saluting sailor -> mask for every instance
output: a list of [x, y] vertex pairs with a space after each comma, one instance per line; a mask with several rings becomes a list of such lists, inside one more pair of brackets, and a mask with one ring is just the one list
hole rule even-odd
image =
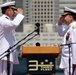
[[[62, 14], [58, 21], [58, 24], [56, 24], [59, 35], [63, 37], [63, 44], [73, 43], [76, 42], [76, 11], [67, 7], [64, 7], [64, 14]], [[70, 61], [69, 58], [69, 46], [67, 45], [62, 46], [61, 56], [61, 60], [60, 65], [59, 67], [64, 70], [64, 75], [68, 75], [72, 74], [72, 65], [76, 64], [76, 43], [74, 44], [69, 44], [71, 45], [70, 50]], [[66, 30], [63, 25], [66, 24], [67, 26]]]
[[[1, 5], [0, 4], [1, 11], [2, 9], [2, 14], [3, 14], [0, 18], [0, 55], [3, 53], [15, 44], [15, 41], [13, 33], [15, 33], [13, 31], [17, 28], [23, 19], [24, 17], [23, 12], [24, 11], [20, 8], [17, 9], [15, 3], [15, 1], [11, 1], [13, 2], [7, 2]], [[18, 64], [19, 63], [18, 58], [16, 53], [16, 49], [14, 52], [10, 53], [10, 75], [12, 75], [13, 69], [13, 64]], [[0, 75], [7, 75], [7, 57], [5, 57], [1, 59], [0, 62]]]

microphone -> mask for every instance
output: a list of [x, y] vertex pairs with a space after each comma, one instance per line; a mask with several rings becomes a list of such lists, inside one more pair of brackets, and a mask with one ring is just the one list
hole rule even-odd
[[36, 26], [36, 30], [35, 30], [38, 34], [39, 36], [40, 32], [40, 23], [36, 23], [35, 26]]
[[38, 42], [37, 41], [36, 46], [40, 46], [40, 43]]

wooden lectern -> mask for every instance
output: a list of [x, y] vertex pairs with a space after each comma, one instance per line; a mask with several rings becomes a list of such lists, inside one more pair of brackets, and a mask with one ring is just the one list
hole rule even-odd
[[[59, 54], [60, 53], [60, 46], [22, 46], [22, 57], [25, 58], [29, 59], [30, 58], [30, 60], [28, 60], [29, 63], [31, 61], [32, 64], [29, 64], [29, 67], [34, 67], [32, 69], [28, 69], [32, 71], [35, 70], [35, 73], [37, 73], [36, 71], [39, 69], [38, 73], [39, 73], [39, 75], [44, 75], [43, 73], [45, 73], [45, 74], [48, 75], [48, 74], [46, 74], [46, 73], [49, 73], [51, 69], [52, 70], [53, 68], [55, 68], [54, 64], [55, 64], [54, 57], [56, 58]], [[38, 58], [38, 60], [35, 59], [36, 56]], [[48, 71], [48, 72], [42, 72], [42, 71]], [[53, 75], [53, 73], [51, 72], [52, 74], [49, 75]], [[36, 63], [36, 64], [33, 64], [33, 63]], [[34, 60], [32, 61], [33, 58]], [[33, 56], [31, 56], [32, 54]], [[52, 61], [54, 61], [54, 63]], [[49, 63], [51, 63], [50, 65]], [[29, 73], [30, 74], [31, 72]], [[36, 74], [33, 74], [36, 75]], [[42, 59], [42, 58], [44, 58]], [[35, 67], [37, 67], [35, 68]], [[39, 73], [39, 72], [41, 72]], [[40, 73], [42, 73], [40, 74]], [[52, 56], [53, 55], [53, 56]], [[30, 57], [29, 57], [30, 56]], [[29, 58], [28, 57], [29, 57]], [[41, 60], [40, 60], [41, 59]], [[43, 61], [42, 60], [43, 60]], [[44, 61], [45, 60], [45, 61]], [[44, 62], [43, 61], [44, 61]], [[51, 61], [51, 62], [50, 62]], [[47, 65], [47, 66], [46, 66]], [[38, 74], [37, 75], [38, 75]]]

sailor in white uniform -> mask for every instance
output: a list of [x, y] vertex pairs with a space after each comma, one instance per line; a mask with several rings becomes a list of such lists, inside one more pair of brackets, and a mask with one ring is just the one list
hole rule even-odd
[[[64, 44], [72, 43], [76, 42], [76, 11], [67, 7], [64, 7], [64, 14], [62, 14], [58, 21], [58, 24], [56, 24], [59, 35], [64, 37], [63, 40], [63, 45], [64, 45], [66, 46], [62, 46], [61, 56], [61, 60], [60, 65], [59, 67], [64, 70], [64, 75], [69, 75], [71, 73], [72, 75], [72, 65], [75, 64], [76, 64], [76, 44], [69, 44], [71, 45], [70, 50], [70, 62], [69, 59], [69, 47], [68, 46], [70, 45], [66, 45]], [[66, 30], [63, 25], [66, 24], [67, 26]], [[70, 68], [70, 70], [68, 69]], [[70, 64], [70, 67], [69, 66]]]
[[[15, 30], [20, 24], [24, 17], [23, 12], [24, 11], [20, 8], [16, 8], [15, 1], [11, 1], [13, 2], [8, 2], [1, 5], [0, 4], [1, 11], [2, 9], [2, 14], [3, 14], [0, 18], [0, 55], [2, 54], [11, 47], [15, 44], [14, 34], [13, 36], [13, 34]], [[16, 49], [14, 52], [10, 53], [10, 75], [12, 75], [13, 69], [13, 64], [18, 64], [19, 63], [18, 58], [16, 53]], [[1, 59], [0, 60], [0, 75], [7, 75], [7, 58], [5, 55], [5, 57]], [[1, 56], [0, 57], [1, 58]]]

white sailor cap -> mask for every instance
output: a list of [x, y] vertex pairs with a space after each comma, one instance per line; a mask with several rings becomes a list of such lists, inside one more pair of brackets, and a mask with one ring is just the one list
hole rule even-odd
[[64, 7], [64, 13], [62, 14], [63, 16], [68, 15], [76, 14], [76, 10], [66, 7]]
[[15, 1], [11, 1], [13, 2], [7, 2], [1, 5], [0, 4], [0, 8], [9, 7], [10, 8], [17, 9], [15, 5]]

